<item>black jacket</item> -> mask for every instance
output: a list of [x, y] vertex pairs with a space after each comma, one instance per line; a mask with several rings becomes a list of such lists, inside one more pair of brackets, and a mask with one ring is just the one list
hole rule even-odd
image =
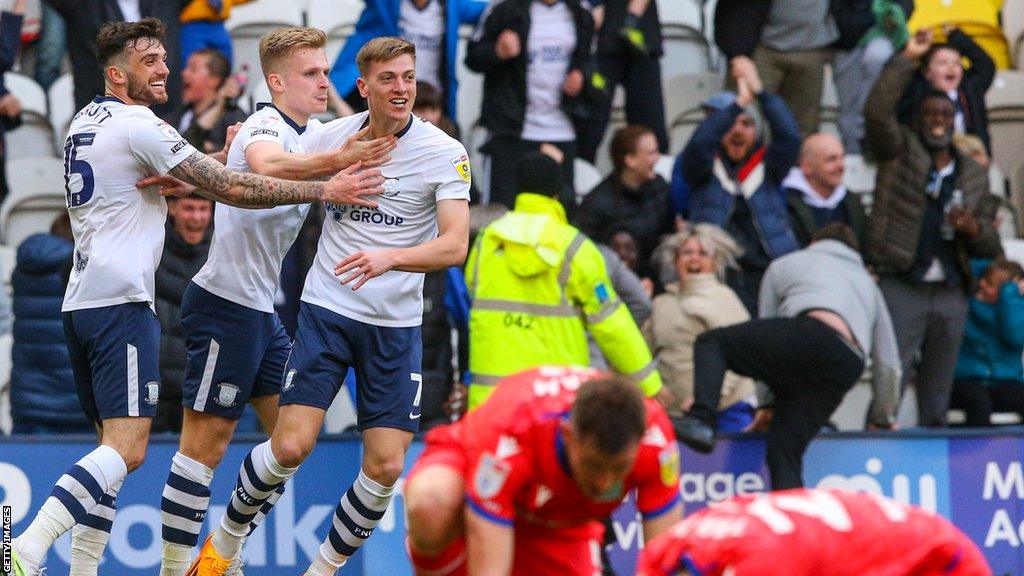
[[714, 41], [728, 59], [740, 55], [751, 56], [759, 43], [762, 29], [767, 20], [771, 6], [771, 0], [719, 0], [715, 10], [714, 21]]
[[168, 219], [162, 257], [155, 274], [156, 299], [155, 304], [156, 313], [161, 325], [160, 367], [161, 381], [160, 399], [153, 425], [154, 432], [165, 431], [181, 431], [181, 407], [182, 391], [186, 362], [186, 351], [181, 319], [181, 302], [184, 291], [193, 277], [206, 263], [213, 231], [212, 226], [200, 243], [195, 245], [188, 244], [174, 231], [172, 222]]
[[[875, 25], [876, 19], [872, 10], [873, 0], [830, 0], [830, 11], [840, 32], [840, 38], [833, 44], [834, 48], [845, 50], [852, 49], [858, 44], [865, 33]], [[914, 9], [914, 0], [895, 0], [901, 7], [907, 19], [909, 19]]]
[[[520, 137], [524, 120], [527, 101], [527, 59], [531, 0], [504, 0], [490, 5], [467, 49], [466, 64], [469, 69], [485, 75], [480, 124], [490, 130], [492, 137]], [[577, 42], [568, 70], [580, 69], [585, 79], [583, 91], [575, 99], [563, 95], [562, 108], [575, 121], [589, 119], [591, 111], [588, 101], [604, 97], [603, 90], [595, 88], [592, 83], [595, 64], [591, 48], [594, 34], [593, 19], [588, 9], [580, 4], [579, 0], [561, 0], [567, 3], [574, 15]], [[517, 32], [521, 42], [521, 54], [515, 58], [505, 61], [500, 60], [495, 53], [495, 43], [500, 33], [507, 29]]]
[[[599, 54], [613, 55], [626, 57], [631, 55], [618, 33], [624, 22], [627, 11], [628, 0], [603, 0], [604, 20], [598, 35], [597, 50]], [[651, 57], [659, 57], [663, 55], [663, 48], [661, 26], [658, 10], [657, 2], [652, 1], [639, 19], [639, 28], [644, 33], [645, 41]]]
[[[959, 104], [964, 115], [966, 132], [978, 136], [991, 154], [991, 147], [985, 99], [985, 94], [993, 82], [996, 74], [996, 67], [994, 62], [982, 48], [975, 43], [971, 37], [959, 30], [955, 30], [949, 36], [948, 42], [970, 61], [971, 67], [964, 71], [958, 93]], [[922, 101], [929, 90], [929, 83], [919, 67], [899, 102], [897, 113], [901, 123], [911, 126]]]
[[[801, 248], [808, 246], [813, 235], [819, 227], [815, 219], [811, 207], [803, 201], [803, 192], [792, 188], [786, 188], [787, 206], [791, 228]], [[841, 204], [845, 209], [848, 220], [846, 224], [850, 226], [855, 234], [860, 245], [861, 253], [867, 248], [867, 217], [862, 202], [857, 194], [848, 192]]]
[[[62, 16], [67, 24], [67, 51], [70, 57], [74, 82], [75, 109], [81, 109], [96, 96], [104, 94], [104, 78], [98, 62], [95, 39], [102, 24], [111, 21], [124, 21], [117, 0], [44, 0]], [[141, 16], [154, 17], [162, 21], [167, 28], [167, 37], [164, 44], [167, 54], [167, 64], [170, 71], [167, 83], [168, 103], [151, 107], [154, 113], [164, 119], [181, 100], [180, 29], [180, 12], [190, 0], [139, 0]]]
[[642, 276], [657, 277], [656, 266], [651, 265], [650, 258], [663, 235], [674, 231], [674, 214], [669, 201], [669, 184], [659, 176], [644, 185], [638, 190], [632, 190], [621, 184], [613, 174], [607, 177], [590, 192], [576, 211], [575, 222], [578, 228], [596, 242], [608, 243], [610, 234], [622, 230], [630, 232], [637, 242], [639, 272]]
[[[213, 126], [212, 130], [204, 130], [197, 124], [195, 114], [189, 126], [181, 132], [182, 137], [200, 151], [206, 151], [204, 145], [209, 140], [215, 147], [213, 151], [219, 151], [224, 145], [228, 128], [237, 122], [244, 122], [249, 115], [236, 106], [226, 108], [220, 119]], [[177, 130], [185, 113], [191, 110], [191, 106], [179, 106], [164, 119]]]

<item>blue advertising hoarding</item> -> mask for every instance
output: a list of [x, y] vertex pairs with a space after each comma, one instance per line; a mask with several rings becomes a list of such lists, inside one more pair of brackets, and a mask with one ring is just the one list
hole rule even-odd
[[[996, 573], [1024, 574], [1024, 505], [1024, 429], [992, 435], [969, 434], [825, 435], [812, 443], [805, 460], [805, 479], [808, 486], [847, 488], [878, 493], [937, 512], [951, 519], [981, 547]], [[251, 576], [302, 574], [327, 531], [337, 500], [358, 472], [361, 453], [358, 438], [324, 438], [293, 480], [264, 526], [249, 538], [246, 547], [246, 575]], [[100, 574], [111, 576], [157, 573], [161, 550], [159, 501], [169, 464], [177, 446], [172, 441], [154, 440], [145, 464], [128, 478], [118, 498], [118, 515]], [[723, 439], [711, 455], [700, 455], [683, 448], [680, 490], [688, 513], [734, 495], [769, 489], [762, 437], [747, 436]], [[13, 506], [14, 534], [23, 530], [61, 472], [91, 448], [88, 440], [58, 442], [35, 438], [24, 441], [13, 439], [0, 441], [0, 502]], [[347, 575], [408, 576], [412, 574], [405, 555], [403, 502], [400, 482], [397, 498], [372, 538], [340, 573]], [[614, 514], [609, 556], [619, 575], [630, 574], [643, 540], [640, 521], [629, 500]], [[213, 498], [207, 525], [220, 519], [239, 465], [253, 442], [232, 443], [211, 487]], [[67, 574], [70, 544], [67, 535], [56, 544], [48, 560], [49, 574]], [[409, 453], [408, 464], [418, 455], [422, 447], [417, 441]]]

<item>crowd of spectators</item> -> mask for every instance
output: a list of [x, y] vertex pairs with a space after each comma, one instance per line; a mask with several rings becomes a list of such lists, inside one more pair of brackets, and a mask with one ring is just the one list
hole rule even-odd
[[[916, 385], [918, 424], [944, 427], [950, 404], [966, 411], [968, 425], [986, 425], [993, 410], [1024, 413], [1023, 272], [1003, 258], [997, 228], [1015, 225], [1001, 199], [990, 194], [988, 164], [992, 149], [984, 98], [995, 77], [994, 59], [952, 23], [919, 32], [906, 29], [914, 7], [912, 0], [717, 0], [714, 40], [727, 65], [720, 91], [702, 102], [704, 117], [681, 148], [670, 181], [655, 170], [669, 146], [660, 60], [667, 50], [655, 0], [605, 0], [595, 7], [579, 0], [393, 0], [368, 3], [334, 61], [331, 76], [339, 114], [366, 108], [356, 86], [355, 54], [371, 37], [400, 34], [417, 46], [418, 114], [457, 138], [459, 26], [477, 27], [466, 49], [465, 66], [483, 79], [478, 125], [486, 131], [475, 163], [474, 214], [484, 220], [482, 242], [535, 256], [537, 269], [513, 271], [523, 278], [543, 272], [557, 281], [560, 263], [547, 262], [540, 236], [530, 239], [514, 226], [544, 218], [567, 235], [577, 228], [598, 246], [585, 249], [586, 267], [601, 266], [612, 290], [603, 296], [580, 284], [567, 302], [590, 316], [603, 310], [608, 293], [626, 303], [630, 325], [640, 328], [666, 387], [670, 413], [681, 418], [695, 401], [694, 373], [702, 370], [693, 346], [703, 333], [780, 313], [785, 295], [764, 296], [761, 283], [775, 260], [806, 249], [840, 268], [868, 267], [883, 295], [889, 314], [866, 307], [835, 310], [865, 356], [881, 336], [863, 326], [891, 315], [904, 386]], [[246, 88], [246, 70], [235, 70], [225, 21], [241, 0], [43, 0], [42, 33], [36, 43], [35, 77], [44, 87], [55, 81], [65, 52], [70, 58], [76, 108], [84, 106], [103, 87], [91, 45], [101, 22], [155, 16], [168, 24], [169, 104], [154, 110], [201, 150], [220, 150], [229, 126], [247, 114], [236, 103]], [[66, 355], [45, 352], [60, 345], [52, 308], [41, 301], [59, 296], [72, 250], [55, 225], [54, 234], [32, 236], [19, 248], [14, 290], [15, 369], [11, 384], [16, 431], [82, 431], [85, 421], [71, 417]], [[449, 269], [426, 276], [424, 319], [424, 422], [445, 422], [472, 380], [472, 307], [480, 286], [497, 286], [491, 280]], [[186, 197], [171, 204], [156, 306], [163, 327], [161, 412], [157, 430], [180, 429], [177, 406], [184, 352], [180, 340], [180, 291], [205, 260], [214, 223], [209, 202]], [[720, 390], [704, 394], [701, 416], [724, 432], [758, 427], [766, 398], [758, 400], [751, 376], [729, 371]], [[322, 211], [315, 210], [286, 262], [279, 303], [286, 327], [305, 273]], [[590, 351], [573, 328], [572, 361], [639, 371], [610, 344], [614, 339], [588, 320]], [[878, 168], [871, 205], [843, 184], [848, 154], [861, 155]], [[576, 160], [596, 163], [604, 140], [613, 170], [589, 191], [576, 189]], [[839, 93], [838, 136], [822, 130], [821, 96], [828, 67]], [[9, 42], [25, 0], [0, 19], [0, 67], [11, 67], [17, 45]], [[19, 103], [0, 85], [0, 131], [17, 126]], [[851, 232], [843, 248], [815, 248], [815, 235], [840, 225]], [[609, 131], [614, 90], [623, 88], [627, 125]], [[894, 422], [894, 404], [871, 412], [866, 422], [886, 428]], [[26, 367], [40, 353], [53, 367]], [[514, 211], [494, 223], [497, 205]], [[65, 392], [39, 404], [46, 390]], [[496, 338], [492, 346], [509, 347], [508, 338]]]

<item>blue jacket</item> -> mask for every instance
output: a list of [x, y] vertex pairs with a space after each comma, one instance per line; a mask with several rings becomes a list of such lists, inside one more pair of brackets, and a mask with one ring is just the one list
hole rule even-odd
[[54, 428], [71, 428], [88, 427], [89, 423], [79, 404], [62, 322], [61, 309], [65, 288], [65, 275], [70, 266], [74, 245], [67, 240], [48, 234], [37, 234], [26, 238], [18, 248], [16, 266], [12, 276], [14, 313], [11, 385], [12, 416], [15, 424], [37, 425]]
[[[767, 146], [763, 157], [764, 175], [760, 185], [748, 200], [760, 244], [766, 254], [773, 259], [800, 248], [789, 226], [785, 197], [780, 184], [797, 159], [801, 142], [796, 122], [780, 97], [763, 91], [757, 98], [771, 132], [771, 144]], [[689, 190], [689, 219], [695, 223], [706, 222], [725, 228], [734, 210], [735, 198], [724, 186], [714, 171], [715, 162], [718, 157], [733, 179], [738, 169], [724, 155], [720, 155], [720, 142], [744, 109], [734, 103], [727, 108], [712, 112], [698, 127], [682, 153], [682, 173]]]
[[[356, 55], [366, 42], [380, 36], [398, 36], [401, 32], [399, 28], [400, 0], [367, 0], [365, 8], [356, 25], [354, 33], [349, 37], [335, 62], [330, 75], [331, 81], [340, 95], [345, 96], [353, 90], [360, 74], [356, 65]], [[487, 5], [486, 1], [472, 0], [432, 0], [443, 2], [443, 10], [446, 24], [445, 35], [444, 66], [442, 73], [442, 80], [447, 82], [447, 86], [440, 87], [447, 101], [445, 112], [448, 117], [456, 118], [456, 99], [458, 85], [456, 76], [457, 60], [458, 33], [460, 24], [476, 24]]]
[[[955, 378], [959, 380], [975, 380], [983, 382], [1010, 381], [1024, 385], [1024, 366], [1021, 361], [1024, 350], [1024, 300], [1014, 282], [1006, 282], [1000, 289], [998, 303], [989, 305], [975, 298], [971, 298], [964, 336], [955, 371]], [[976, 260], [973, 264], [977, 270], [978, 266]]]

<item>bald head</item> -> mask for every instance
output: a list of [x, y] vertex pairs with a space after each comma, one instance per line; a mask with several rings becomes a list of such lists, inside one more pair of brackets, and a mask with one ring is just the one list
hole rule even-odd
[[828, 197], [842, 184], [844, 173], [844, 150], [841, 142], [834, 135], [823, 133], [817, 133], [809, 136], [805, 139], [801, 148], [799, 163], [800, 168], [807, 180], [815, 190], [824, 197]]

